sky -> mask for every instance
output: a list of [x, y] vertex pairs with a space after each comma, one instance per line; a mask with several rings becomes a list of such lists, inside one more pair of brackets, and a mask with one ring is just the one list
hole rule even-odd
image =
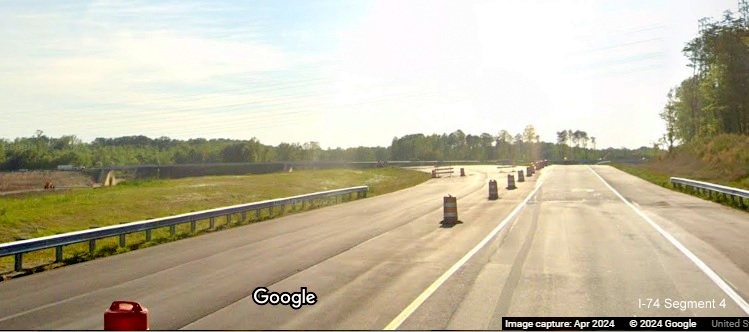
[[533, 124], [542, 141], [556, 142], [556, 132], [565, 129], [582, 130], [597, 139], [597, 148], [651, 146], [665, 131], [658, 114], [665, 104], [667, 92], [692, 73], [681, 50], [697, 33], [699, 18], [720, 17], [725, 10], [737, 11], [738, 0], [495, 0], [491, 1], [389, 0], [146, 1], [112, 1], [0, 1], [0, 138], [30, 137], [39, 129], [49, 136], [75, 135], [86, 142], [98, 137], [141, 135], [179, 139], [200, 138], [258, 139], [265, 144], [317, 141], [324, 148], [390, 145], [393, 138], [416, 133], [450, 133], [459, 129], [468, 134], [496, 134], [502, 129], [516, 133]]

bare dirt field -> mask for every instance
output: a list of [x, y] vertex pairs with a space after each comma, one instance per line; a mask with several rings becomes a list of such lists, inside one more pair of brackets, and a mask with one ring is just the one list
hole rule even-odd
[[29, 171], [27, 172], [4, 172], [0, 173], [0, 193], [5, 193], [23, 191], [28, 191], [44, 189], [46, 182], [52, 182], [57, 189], [71, 188], [76, 187], [91, 187], [94, 182], [92, 178], [76, 171]]

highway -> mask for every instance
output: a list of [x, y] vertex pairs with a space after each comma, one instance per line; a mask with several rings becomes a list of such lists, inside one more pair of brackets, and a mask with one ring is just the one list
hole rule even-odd
[[[749, 278], [749, 214], [656, 186], [608, 166], [548, 166], [513, 190], [500, 188], [500, 200], [488, 201], [488, 179], [496, 179], [502, 188], [506, 186], [506, 175], [493, 166], [465, 166], [467, 175], [432, 179], [420, 185], [397, 192], [195, 237], [0, 283], [0, 329], [102, 329], [104, 312], [114, 300], [136, 300], [149, 309], [152, 330], [184, 329], [500, 329], [502, 316], [749, 316]], [[303, 286], [317, 295], [317, 303], [296, 310], [287, 306], [257, 305], [251, 295], [258, 286], [277, 292], [298, 292]], [[448, 194], [458, 197], [459, 225], [442, 225], [442, 197]], [[665, 305], [684, 301], [714, 301], [716, 308], [676, 308]], [[647, 306], [648, 299], [659, 299], [659, 307]]]

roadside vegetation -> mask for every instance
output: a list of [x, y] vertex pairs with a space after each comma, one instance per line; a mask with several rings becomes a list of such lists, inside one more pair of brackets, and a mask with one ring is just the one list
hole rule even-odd
[[[710, 139], [697, 140], [677, 147], [667, 154], [662, 154], [657, 160], [647, 163], [635, 165], [629, 164], [612, 164], [612, 166], [653, 183], [672, 190], [679, 190], [670, 183], [670, 177], [680, 177], [749, 190], [749, 136], [730, 134], [723, 134]], [[747, 210], [746, 206], [742, 207], [738, 200], [725, 199], [721, 196], [710, 196], [702, 193], [687, 191], [687, 193], [740, 209]], [[749, 201], [744, 200], [745, 204], [749, 205]]]
[[[347, 169], [309, 170], [258, 175], [201, 177], [169, 180], [150, 180], [127, 182], [117, 186], [96, 189], [84, 188], [52, 193], [35, 193], [19, 196], [0, 196], [0, 243], [51, 235], [80, 230], [179, 214], [232, 205], [355, 186], [366, 185], [370, 187], [368, 196], [381, 195], [416, 185], [430, 178], [427, 173], [396, 168], [374, 168], [361, 170]], [[177, 226], [177, 235], [171, 236], [168, 228], [153, 232], [152, 241], [146, 243], [144, 233], [127, 235], [127, 247], [120, 249], [116, 238], [97, 241], [97, 251], [93, 256], [98, 257], [149, 246], [189, 236], [189, 224]], [[24, 267], [31, 267], [30, 271], [54, 267], [48, 263], [54, 260], [54, 249], [24, 254]], [[65, 263], [72, 263], [92, 258], [88, 251], [87, 243], [65, 246]], [[300, 211], [301, 207], [290, 207], [285, 211], [276, 211], [271, 215], [264, 210], [259, 219], [248, 218], [247, 223], [268, 219], [276, 216]], [[0, 271], [12, 271], [13, 257], [2, 257], [0, 261]], [[198, 226], [199, 233], [208, 231], [208, 221], [201, 221]], [[216, 223], [219, 229], [226, 227], [224, 221]], [[232, 226], [245, 224], [237, 220], [232, 220]], [[324, 206], [333, 202], [319, 202]]]
[[[720, 19], [704, 18], [699, 21], [700, 30], [697, 36], [685, 45], [683, 52], [694, 73], [668, 92], [666, 104], [660, 114], [666, 126], [666, 131], [654, 146], [662, 151], [651, 162], [639, 165], [613, 165], [623, 170], [659, 185], [672, 189], [669, 178], [673, 176], [687, 178], [749, 190], [749, 94], [747, 90], [749, 81], [749, 16], [726, 11]], [[689, 192], [694, 195], [718, 201], [724, 204], [741, 208], [740, 204], [723, 199], [721, 195], [716, 198], [710, 198], [704, 194]]]

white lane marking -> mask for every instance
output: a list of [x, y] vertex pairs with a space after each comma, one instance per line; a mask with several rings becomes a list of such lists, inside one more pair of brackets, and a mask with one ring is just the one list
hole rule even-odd
[[613, 192], [626, 204], [630, 207], [641, 217], [645, 220], [663, 236], [685, 255], [723, 291], [736, 302], [736, 303], [745, 313], [749, 314], [749, 304], [730, 286], [715, 272], [694, 254], [671, 235], [662, 228], [646, 215], [639, 209], [629, 202], [617, 191], [610, 185], [596, 172], [589, 166], [586, 167], [594, 174]]
[[32, 312], [45, 309], [54, 306], [58, 305], [62, 303], [74, 300], [90, 295], [93, 292], [88, 292], [81, 294], [61, 300], [50, 303], [36, 307], [14, 314], [0, 318], [0, 322], [1, 322], [25, 315]]
[[412, 302], [394, 319], [383, 329], [385, 330], [395, 330], [452, 275], [460, 268], [474, 255], [481, 249], [520, 212], [527, 203], [541, 187], [546, 177], [551, 171], [544, 173], [539, 179], [533, 191], [496, 227], [479, 243], [457, 262], [437, 279]]

